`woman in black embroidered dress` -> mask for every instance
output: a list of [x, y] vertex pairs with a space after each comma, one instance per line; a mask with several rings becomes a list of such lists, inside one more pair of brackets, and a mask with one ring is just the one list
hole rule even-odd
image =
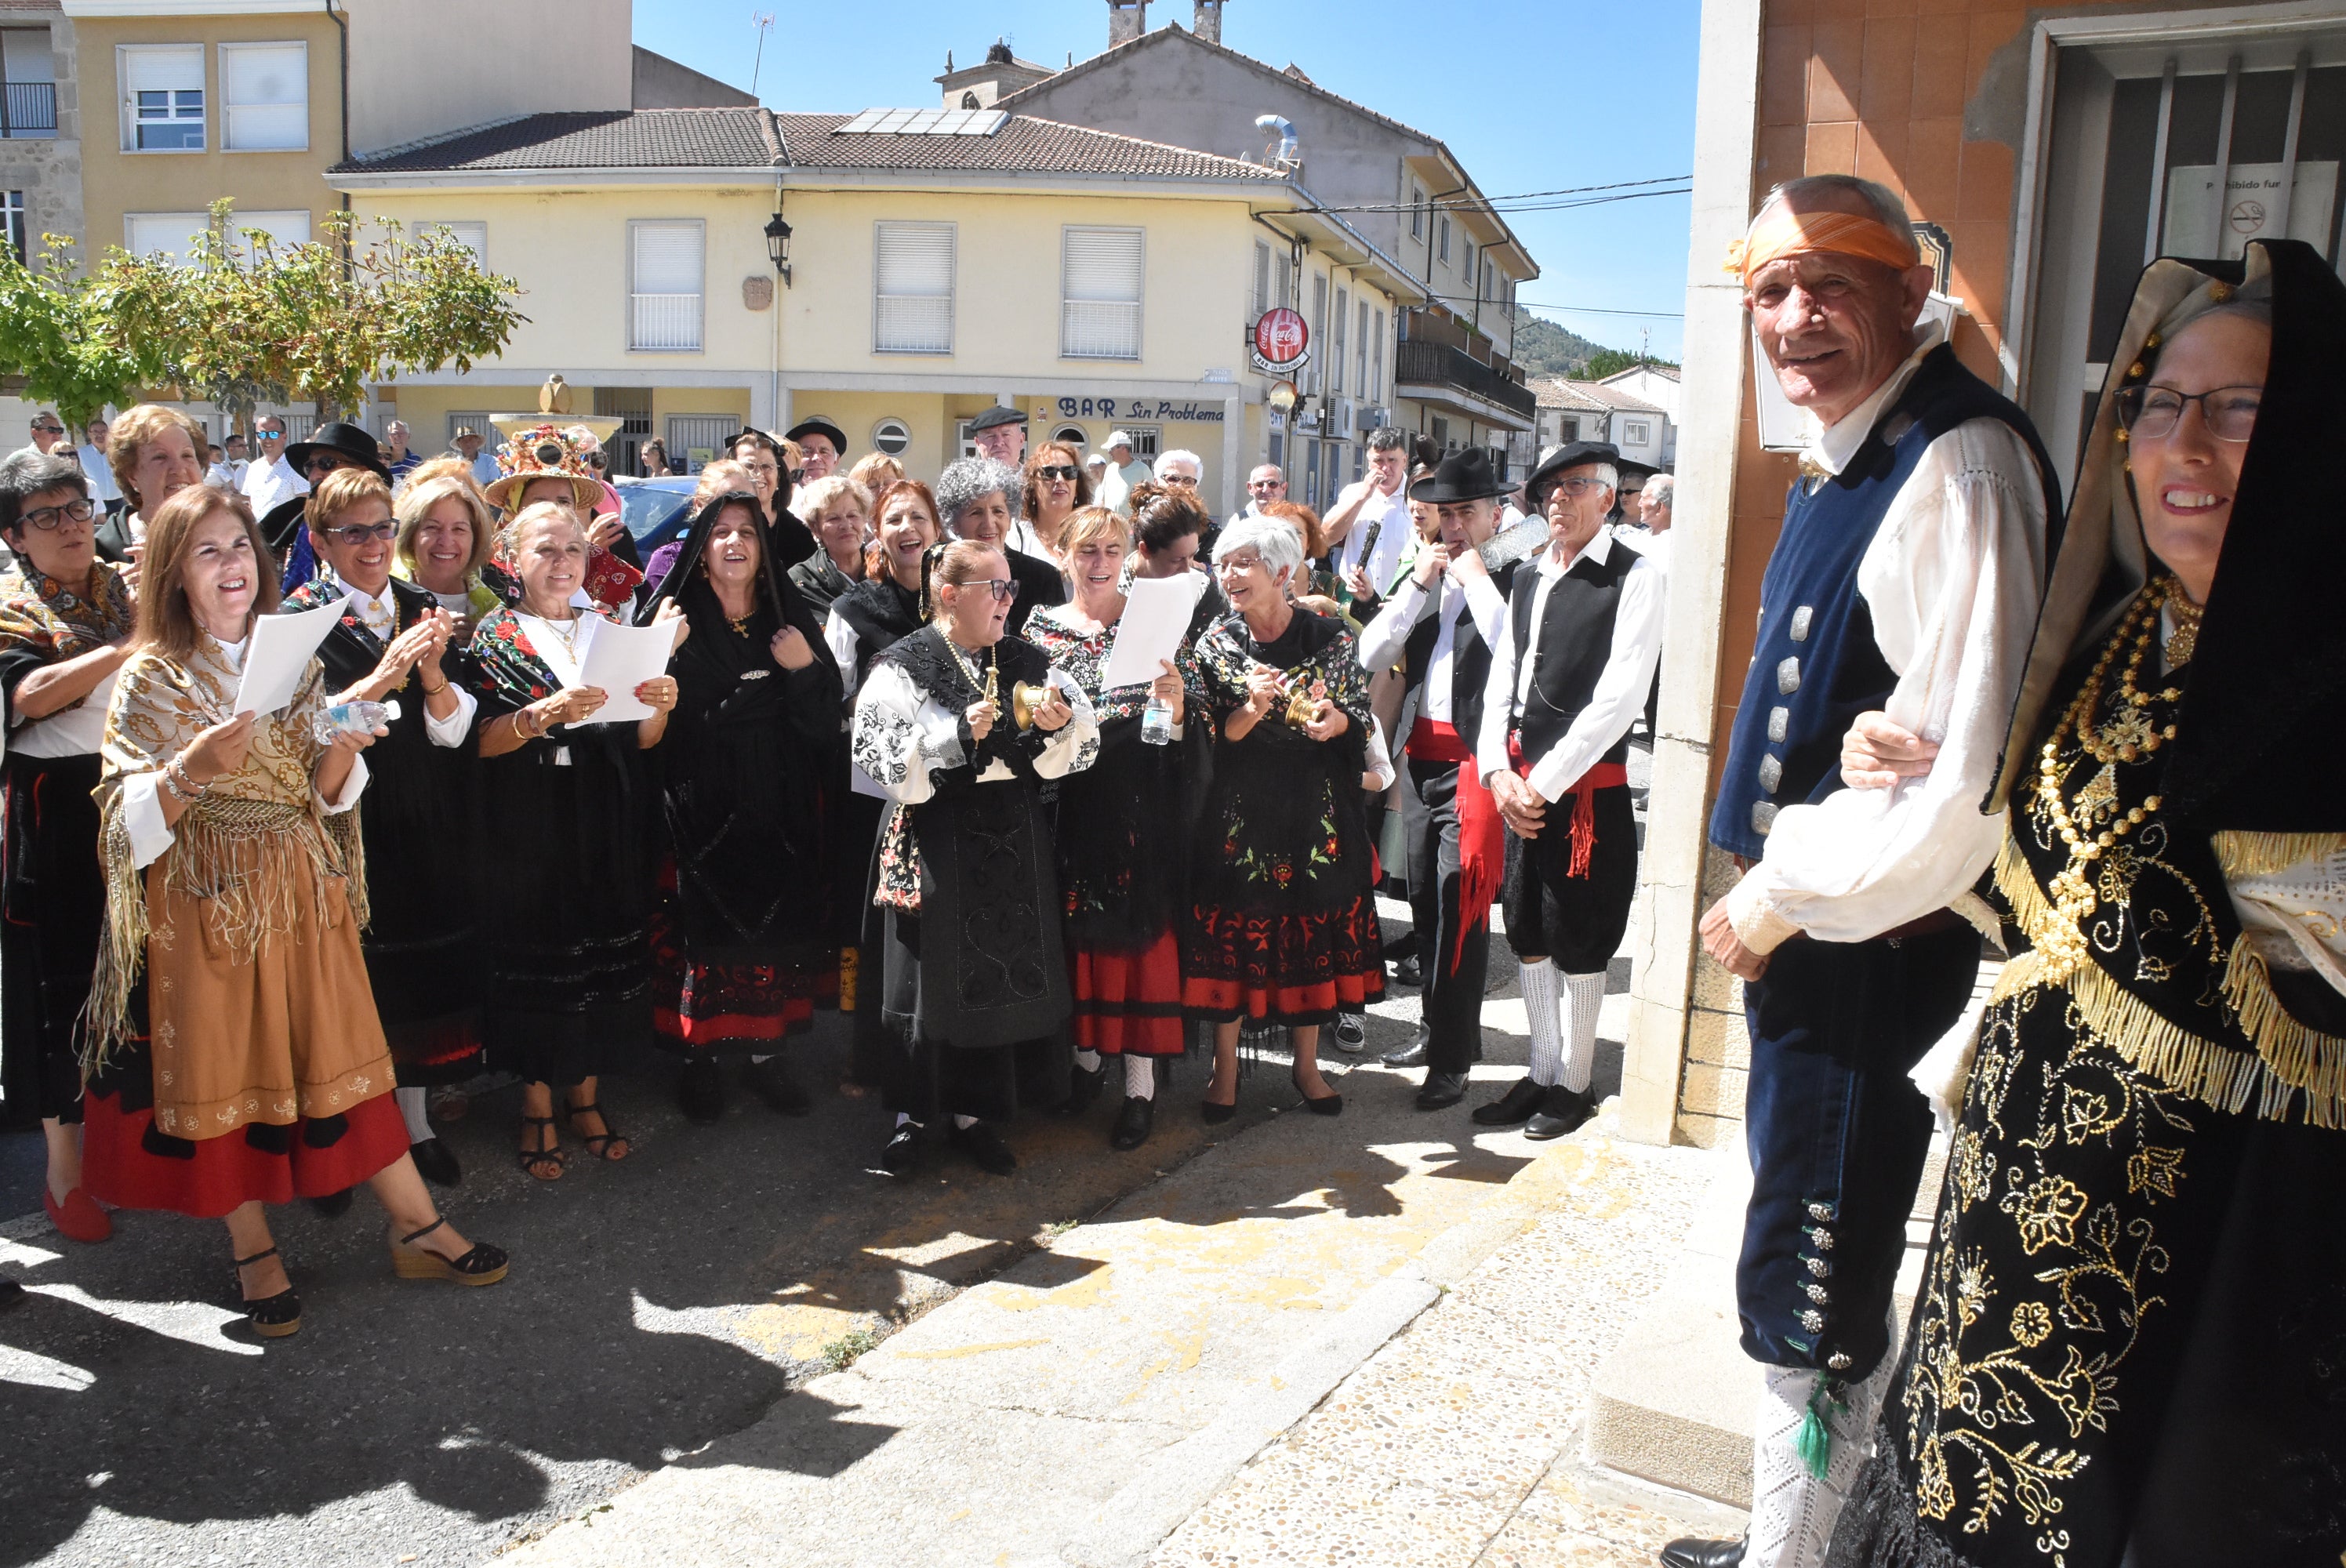
[[1243, 1019], [1288, 1025], [1294, 1044], [1293, 1083], [1317, 1115], [1339, 1115], [1342, 1097], [1328, 1088], [1315, 1062], [1320, 1025], [1382, 994], [1381, 938], [1371, 882], [1372, 850], [1361, 790], [1372, 718], [1353, 637], [1339, 624], [1292, 606], [1287, 590], [1303, 565], [1302, 541], [1291, 523], [1251, 516], [1224, 529], [1215, 551], [1220, 584], [1234, 612], [1200, 636], [1195, 653], [1201, 716], [1219, 725], [1208, 802], [1194, 834], [1189, 905], [1183, 940], [1184, 993], [1188, 1013], [1217, 1024], [1215, 1070], [1202, 1106], [1208, 1122], [1226, 1121], [1236, 1108], [1238, 1034]]
[[835, 600], [866, 579], [866, 546], [871, 535], [872, 494], [844, 474], [831, 474], [811, 483], [793, 499], [793, 511], [814, 535], [821, 547], [816, 554], [788, 567], [788, 580], [819, 621], [827, 615]]
[[[1060, 524], [1058, 560], [1076, 589], [1070, 604], [1040, 608], [1027, 622], [1028, 638], [1090, 699], [1100, 728], [1100, 756], [1092, 767], [1060, 784], [1056, 834], [1075, 1011], [1076, 1061], [1069, 1108], [1080, 1112], [1100, 1093], [1106, 1055], [1123, 1062], [1124, 1102], [1110, 1137], [1121, 1151], [1139, 1147], [1152, 1130], [1158, 1062], [1182, 1054], [1186, 1045], [1178, 930], [1184, 884], [1184, 762], [1188, 693], [1172, 660], [1157, 681], [1103, 690], [1100, 683], [1127, 601], [1121, 585], [1132, 525], [1107, 508], [1086, 507]], [[1151, 700], [1164, 704], [1167, 733], [1152, 743], [1143, 730]]]
[[[1007, 1176], [1017, 1162], [988, 1121], [1006, 1118], [1026, 1103], [1056, 1104], [1066, 1093], [1071, 1065], [1064, 1029], [1070, 1004], [1051, 836], [1041, 808], [1039, 783], [1086, 768], [1097, 752], [1097, 733], [1085, 696], [1031, 646], [1002, 633], [1015, 585], [1001, 551], [964, 541], [936, 549], [930, 561], [933, 621], [880, 657], [857, 698], [852, 743], [856, 766], [887, 790], [892, 805], [880, 844], [875, 900], [885, 910], [882, 973], [884, 1017], [900, 1042], [886, 1081], [886, 1104], [897, 1117], [881, 1165], [901, 1177], [916, 1168], [922, 1125], [944, 1115], [953, 1117], [952, 1142], [984, 1169]], [[1021, 686], [1043, 688], [1021, 723]]]
[[332, 570], [311, 578], [283, 601], [289, 612], [350, 601], [317, 652], [334, 701], [396, 702], [400, 709], [368, 758], [375, 780], [358, 808], [367, 860], [371, 921], [362, 939], [369, 980], [399, 1077], [397, 1097], [419, 1172], [442, 1186], [461, 1181], [461, 1166], [427, 1121], [428, 1088], [460, 1082], [479, 1073], [480, 944], [471, 901], [452, 895], [447, 869], [476, 864], [479, 820], [476, 699], [456, 683], [469, 676], [469, 661], [453, 647], [455, 624], [430, 592], [392, 577], [397, 528], [389, 485], [371, 470], [350, 466], [326, 474], [308, 497], [305, 515], [314, 558]]
[[775, 560], [754, 494], [720, 496], [695, 518], [688, 545], [665, 583], [692, 629], [673, 667], [680, 696], [660, 753], [674, 889], [654, 928], [659, 1043], [685, 1055], [678, 1101], [690, 1119], [714, 1123], [724, 1111], [723, 1078], [712, 1053], [722, 1045], [748, 1047], [751, 1086], [777, 1110], [802, 1115], [812, 1103], [775, 1052], [786, 1034], [810, 1028], [818, 982], [835, 960], [831, 817], [845, 789], [840, 680], [813, 618]]
[[[1893, 1399], [1833, 1540], [1831, 1563], [1886, 1568], [2178, 1568], [2219, 1563], [2328, 1568], [2346, 1536], [2346, 803], [2338, 737], [2346, 726], [2346, 624], [2334, 601], [2346, 567], [2331, 469], [2346, 419], [2335, 375], [2346, 357], [2346, 287], [2307, 245], [2253, 241], [2243, 263], [2157, 262], [2145, 273], [2119, 340], [2008, 741], [1998, 791], [2013, 799], [1995, 882], [2014, 956], [1984, 1011], [1920, 1068], [1958, 1100], [1946, 1182]], [[1928, 769], [1927, 749], [1869, 715], [1851, 734], [1850, 781], [1873, 783]]]
[[[539, 1180], [556, 1180], [566, 1168], [551, 1096], [554, 1084], [571, 1089], [565, 1109], [592, 1158], [617, 1161], [628, 1153], [628, 1141], [612, 1129], [595, 1099], [598, 1075], [627, 1062], [648, 1043], [652, 1024], [648, 926], [653, 901], [656, 793], [644, 753], [658, 744], [678, 696], [672, 675], [641, 683], [634, 696], [655, 712], [640, 721], [594, 722], [608, 695], [579, 679], [602, 616], [570, 604], [587, 572], [588, 539], [574, 511], [556, 504], [531, 504], [506, 530], [521, 601], [484, 617], [472, 641], [487, 839], [502, 856], [483, 1031], [491, 1064], [524, 1078], [522, 1167]], [[658, 612], [656, 625], [681, 616], [670, 605]]]

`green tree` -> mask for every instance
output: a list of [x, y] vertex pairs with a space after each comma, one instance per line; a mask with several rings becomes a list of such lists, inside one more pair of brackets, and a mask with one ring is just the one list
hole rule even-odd
[[1580, 379], [1595, 381], [1633, 368], [1644, 362], [1638, 355], [1628, 351], [1608, 348], [1600, 350], [1589, 359]]
[[71, 238], [45, 233], [39, 270], [26, 267], [8, 246], [0, 247], [0, 374], [24, 377], [24, 393], [29, 400], [55, 404], [68, 428], [76, 432], [110, 404], [128, 402], [137, 389], [157, 379], [163, 365], [154, 345], [128, 336], [121, 331], [121, 296], [160, 263], [138, 261], [117, 251], [98, 276], [89, 275], [76, 265]]

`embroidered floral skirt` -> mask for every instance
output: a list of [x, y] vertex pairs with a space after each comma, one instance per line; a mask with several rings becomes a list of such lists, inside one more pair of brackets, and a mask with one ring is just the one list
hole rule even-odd
[[[664, 906], [652, 919], [654, 1026], [657, 1044], [667, 1050], [693, 1055], [728, 1045], [770, 1046], [790, 1034], [810, 1031], [817, 1000], [835, 1002], [837, 993], [836, 950], [807, 952], [792, 962], [780, 954], [771, 962], [710, 962], [696, 958], [677, 924], [672, 909]], [[672, 867], [666, 875], [672, 885]]]

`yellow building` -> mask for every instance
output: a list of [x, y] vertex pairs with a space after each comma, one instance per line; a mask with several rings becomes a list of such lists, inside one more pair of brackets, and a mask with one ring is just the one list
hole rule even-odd
[[[1276, 256], [1371, 307], [1380, 330], [1346, 349], [1352, 396], [1316, 399], [1301, 412], [1316, 429], [1353, 437], [1390, 417], [1394, 313], [1424, 299], [1405, 271], [1285, 174], [1258, 164], [994, 111], [872, 111], [853, 117], [729, 108], [536, 115], [339, 164], [327, 176], [361, 210], [418, 226], [449, 223], [527, 290], [519, 306], [529, 317], [500, 361], [470, 373], [410, 377], [391, 394], [423, 450], [488, 412], [535, 408], [537, 386], [557, 372], [576, 390], [579, 411], [626, 417], [622, 458], [657, 433], [676, 460], [707, 454], [746, 423], [775, 431], [818, 413], [841, 425], [854, 450], [890, 450], [925, 477], [964, 450], [966, 421], [997, 401], [1027, 410], [1033, 442], [1061, 434], [1094, 445], [1123, 428], [1147, 451], [1188, 448], [1203, 458], [1205, 494], [1235, 510], [1246, 471], [1283, 440], [1263, 401], [1277, 380], [1249, 363], [1250, 327], [1270, 299]], [[770, 255], [769, 224], [780, 213], [789, 229], [786, 271]]]

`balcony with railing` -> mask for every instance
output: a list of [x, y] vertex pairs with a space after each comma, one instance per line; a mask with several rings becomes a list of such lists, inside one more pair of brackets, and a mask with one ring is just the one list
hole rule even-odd
[[699, 351], [702, 347], [702, 296], [698, 293], [636, 293], [632, 295], [630, 349], [635, 351], [672, 352]]
[[1413, 386], [1443, 389], [1470, 395], [1528, 421], [1535, 417], [1537, 398], [1530, 389], [1476, 359], [1464, 349], [1414, 337], [1397, 344], [1397, 382], [1403, 395], [1416, 395], [1406, 390]]
[[57, 132], [56, 89], [52, 82], [7, 82], [0, 85], [0, 139], [53, 138]]

